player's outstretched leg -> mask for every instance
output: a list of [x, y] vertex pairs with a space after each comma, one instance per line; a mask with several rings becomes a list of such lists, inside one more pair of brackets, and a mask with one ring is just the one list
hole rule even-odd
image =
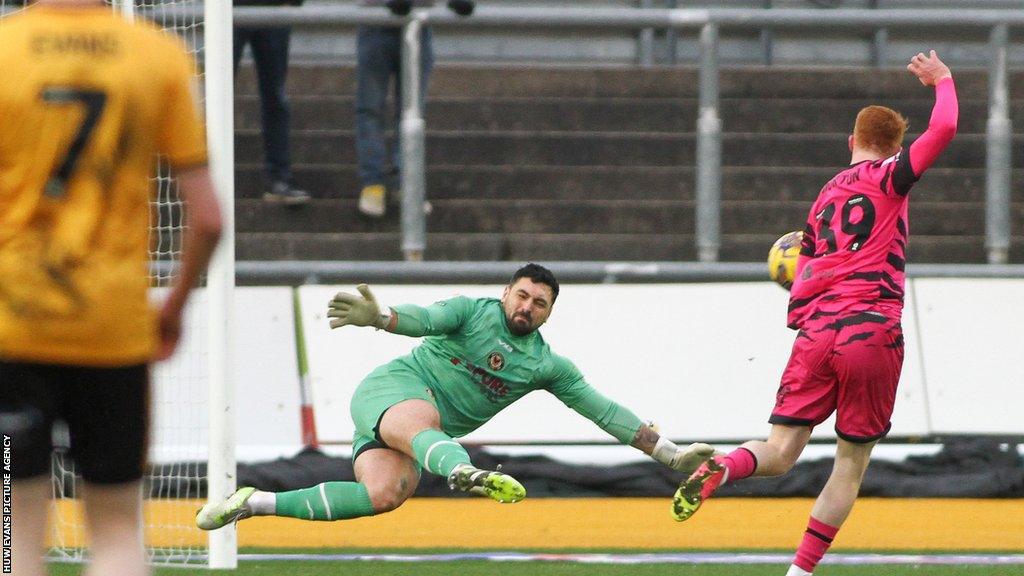
[[690, 518], [701, 506], [704, 501], [711, 497], [716, 490], [723, 484], [728, 477], [728, 470], [725, 465], [725, 455], [716, 455], [701, 465], [688, 479], [681, 483], [674, 496], [671, 511], [673, 518], [677, 521], [684, 521]]
[[337, 481], [322, 483], [312, 487], [278, 493], [259, 491], [251, 487], [241, 488], [226, 500], [207, 504], [196, 513], [196, 525], [205, 530], [214, 530], [234, 522], [254, 516], [275, 516], [296, 518], [313, 521], [331, 521], [370, 516], [376, 513], [365, 485], [358, 482]]
[[469, 464], [463, 464], [456, 467], [448, 477], [448, 481], [450, 488], [478, 494], [485, 495], [500, 503], [514, 503], [523, 500], [526, 496], [526, 491], [522, 484], [512, 477], [499, 471], [489, 471], [476, 468]]
[[239, 489], [224, 501], [208, 503], [198, 510], [196, 516], [196, 525], [202, 530], [212, 530], [220, 528], [229, 524], [252, 516], [252, 511], [248, 504], [250, 497], [256, 492], [256, 488], [250, 487], [244, 487]]
[[[726, 454], [717, 454], [711, 459], [701, 464], [686, 481], [681, 484], [672, 500], [672, 517], [679, 523], [692, 517], [702, 503], [709, 498], [727, 482], [735, 482], [754, 475], [758, 469], [758, 458], [753, 451], [758, 449], [757, 445], [769, 446], [762, 442], [749, 442]], [[789, 460], [795, 461], [806, 443], [806, 438], [801, 445], [799, 441], [793, 455], [787, 458], [784, 469], [775, 473], [781, 474], [794, 465]], [[788, 428], [788, 426], [774, 426], [778, 429]], [[774, 430], [772, 434], [781, 434]]]

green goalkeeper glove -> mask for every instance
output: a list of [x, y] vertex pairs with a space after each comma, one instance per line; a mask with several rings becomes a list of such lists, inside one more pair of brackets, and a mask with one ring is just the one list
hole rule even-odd
[[361, 296], [339, 291], [329, 303], [327, 317], [332, 318], [329, 326], [333, 329], [347, 325], [362, 326], [372, 326], [378, 329], [383, 329], [389, 324], [391, 317], [390, 308], [380, 305], [366, 284], [361, 284], [356, 287]]

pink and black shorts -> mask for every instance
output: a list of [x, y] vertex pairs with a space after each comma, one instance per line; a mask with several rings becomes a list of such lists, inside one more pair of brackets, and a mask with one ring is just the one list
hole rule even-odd
[[837, 412], [836, 433], [842, 439], [857, 443], [868, 443], [878, 440], [888, 433], [904, 356], [902, 328], [899, 321], [873, 311], [826, 314], [807, 322], [797, 335], [788, 364], [783, 375], [769, 423], [813, 427], [827, 419], [833, 411]]

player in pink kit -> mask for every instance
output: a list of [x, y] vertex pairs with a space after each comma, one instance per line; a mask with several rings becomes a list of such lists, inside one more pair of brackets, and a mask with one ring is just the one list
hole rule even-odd
[[810, 576], [853, 507], [874, 444], [888, 432], [903, 358], [903, 337], [900, 323], [903, 304], [905, 252], [908, 238], [908, 201], [910, 189], [955, 136], [959, 108], [950, 69], [931, 51], [929, 56], [918, 53], [907, 67], [924, 85], [935, 87], [935, 102], [928, 128], [909, 148], [901, 148], [907, 121], [893, 110], [875, 105], [860, 110], [849, 143], [852, 164], [824, 185], [809, 213], [789, 305], [788, 326], [798, 331], [769, 422], [773, 425], [767, 441], [749, 441], [728, 455], [713, 457], [680, 486], [673, 501], [673, 516], [680, 521], [688, 519], [722, 484], [751, 476], [777, 476], [789, 471], [808, 442], [812, 428], [836, 412], [837, 447], [834, 468], [812, 511], [806, 532], [787, 576]]

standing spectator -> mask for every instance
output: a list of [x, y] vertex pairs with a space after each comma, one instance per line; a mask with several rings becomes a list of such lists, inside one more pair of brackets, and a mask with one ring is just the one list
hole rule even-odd
[[[307, 204], [310, 198], [308, 193], [293, 186], [292, 181], [289, 136], [290, 124], [290, 111], [285, 89], [291, 29], [285, 26], [251, 27], [235, 26], [233, 35], [234, 65], [236, 72], [246, 45], [250, 46], [257, 76], [260, 98], [265, 171], [271, 183], [263, 197], [267, 202], [280, 202], [290, 206], [299, 206]], [[235, 0], [234, 6], [257, 6], [300, 5], [303, 0]]]
[[[356, 144], [358, 160], [358, 175], [361, 187], [358, 210], [365, 215], [376, 218], [382, 217], [386, 211], [387, 174], [384, 166], [387, 153], [385, 130], [386, 99], [389, 85], [394, 78], [394, 127], [397, 135], [402, 108], [401, 65], [402, 40], [400, 27], [365, 26], [359, 28], [357, 39]], [[434, 62], [431, 31], [424, 26], [421, 38], [421, 68], [420, 91], [421, 107], [424, 103], [430, 73]], [[427, 7], [433, 5], [432, 0], [365, 0], [365, 5], [386, 6], [394, 15], [407, 16], [413, 7]], [[470, 16], [475, 6], [473, 0], [449, 0], [448, 7], [461, 16]], [[400, 148], [396, 143], [392, 148], [392, 176], [400, 173], [401, 157]]]

